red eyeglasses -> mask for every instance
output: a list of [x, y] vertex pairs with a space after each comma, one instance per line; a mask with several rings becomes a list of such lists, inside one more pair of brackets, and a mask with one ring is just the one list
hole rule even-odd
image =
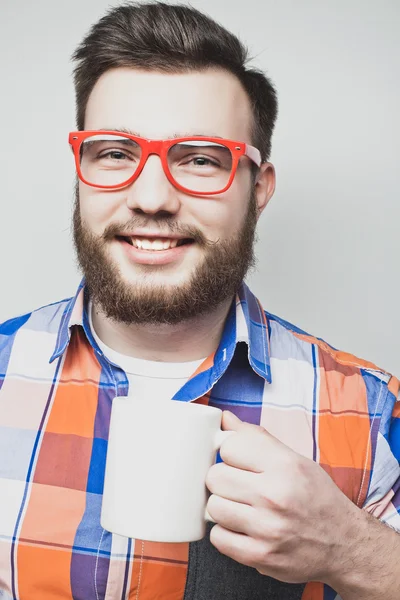
[[236, 173], [240, 158], [245, 155], [260, 168], [261, 162], [261, 155], [258, 149], [245, 143], [218, 138], [198, 136], [177, 138], [164, 140], [150, 140], [123, 133], [112, 131], [78, 131], [69, 133], [69, 141], [74, 153], [77, 174], [82, 182], [93, 187], [112, 190], [125, 187], [133, 183], [139, 176], [151, 154], [155, 154], [160, 157], [165, 174], [172, 185], [186, 193], [203, 196], [224, 193], [231, 185]]

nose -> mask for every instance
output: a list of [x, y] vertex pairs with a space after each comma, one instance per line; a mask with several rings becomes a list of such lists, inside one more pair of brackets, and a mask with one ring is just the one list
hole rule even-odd
[[154, 215], [158, 213], [165, 213], [176, 214], [179, 210], [180, 206], [179, 191], [169, 182], [163, 169], [160, 157], [154, 155], [150, 155], [142, 171], [139, 176], [127, 190], [127, 205], [132, 211]]

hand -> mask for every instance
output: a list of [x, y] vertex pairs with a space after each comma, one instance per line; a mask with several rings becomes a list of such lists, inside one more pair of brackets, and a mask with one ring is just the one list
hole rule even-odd
[[213, 465], [209, 471], [206, 483], [211, 493], [207, 507], [208, 512], [217, 523], [211, 531], [210, 540], [220, 552], [243, 564], [256, 568], [259, 572], [286, 582], [320, 581], [332, 585], [339, 573], [351, 570], [352, 558], [360, 543], [360, 531], [364, 535], [364, 513], [347, 498], [319, 465], [295, 452], [271, 435], [262, 427], [244, 423], [227, 410], [223, 414], [222, 429], [234, 430], [236, 434], [227, 438], [221, 448], [220, 453], [224, 462]]

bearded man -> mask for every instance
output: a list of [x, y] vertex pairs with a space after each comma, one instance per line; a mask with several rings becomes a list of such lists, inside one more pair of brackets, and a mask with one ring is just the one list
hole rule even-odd
[[[243, 281], [254, 260], [253, 246], [257, 221], [274, 193], [275, 171], [269, 159], [277, 106], [275, 88], [264, 74], [247, 66], [247, 53], [237, 38], [202, 13], [185, 6], [140, 3], [117, 6], [93, 26], [74, 54], [78, 130], [69, 134], [78, 176], [73, 223], [75, 246], [84, 278], [75, 296], [0, 325], [0, 597], [24, 600], [109, 600], [131, 598], [143, 600], [334, 600], [397, 600], [400, 596], [400, 515], [400, 419], [398, 380], [371, 364], [335, 349], [264, 310]], [[223, 428], [237, 432], [221, 445], [221, 461], [211, 467], [206, 482], [211, 494], [206, 508], [216, 523], [199, 542], [171, 544], [134, 540], [107, 532], [99, 525], [110, 415], [114, 397], [127, 395], [206, 404], [224, 409]]]

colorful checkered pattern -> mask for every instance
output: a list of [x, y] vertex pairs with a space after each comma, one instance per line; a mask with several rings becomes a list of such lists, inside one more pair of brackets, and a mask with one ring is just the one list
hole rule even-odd
[[[126, 374], [106, 359], [90, 333], [87, 311], [87, 291], [82, 283], [75, 297], [0, 324], [0, 597], [4, 600], [53, 600], [57, 598], [81, 600], [114, 600], [132, 598], [143, 600], [183, 600], [187, 575], [189, 545], [142, 542], [111, 534], [100, 527], [100, 513], [110, 413], [113, 397], [129, 392]], [[340, 352], [263, 310], [244, 283], [230, 311], [219, 347], [175, 396], [175, 401], [197, 401], [230, 410], [247, 422], [260, 424], [297, 452], [318, 462], [352, 501], [400, 530], [400, 409], [398, 380], [369, 363]], [[306, 586], [302, 600], [331, 600], [338, 597], [329, 587], [312, 582]]]

